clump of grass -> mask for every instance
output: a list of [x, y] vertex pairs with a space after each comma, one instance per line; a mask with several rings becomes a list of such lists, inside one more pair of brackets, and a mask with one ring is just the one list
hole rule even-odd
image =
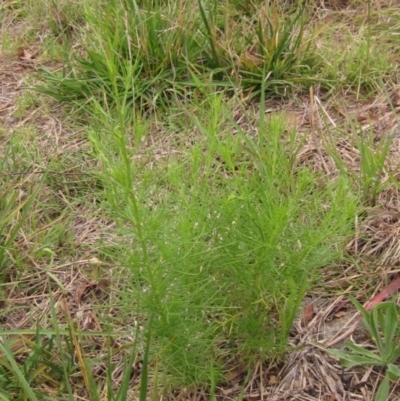
[[[164, 8], [157, 2], [147, 1], [143, 4], [132, 1], [113, 0], [100, 7], [89, 8], [85, 17], [88, 25], [81, 37], [86, 56], [76, 58], [75, 62], [69, 60], [62, 75], [48, 73], [46, 80], [48, 85], [44, 91], [62, 101], [85, 102], [92, 98], [103, 99], [105, 95], [109, 105], [118, 103], [129, 87], [129, 104], [135, 104], [137, 100], [147, 105], [153, 105], [159, 97], [169, 91], [173, 94], [178, 81], [186, 78], [187, 63], [194, 62], [201, 57], [200, 49], [203, 42], [198, 32], [198, 24], [191, 11], [177, 3], [176, 5], [167, 4]], [[174, 83], [174, 77], [180, 78]]]
[[389, 80], [396, 68], [389, 55], [382, 57], [382, 53], [388, 52], [388, 46], [383, 38], [371, 41], [371, 35], [367, 27], [363, 26], [360, 28], [358, 34], [354, 35], [347, 26], [342, 25], [341, 34], [337, 35], [338, 26], [335, 26], [335, 35], [340, 37], [329, 39], [329, 33], [326, 34], [326, 44], [322, 56], [325, 61], [321, 72], [327, 81], [334, 83], [336, 88], [352, 89], [355, 93], [367, 95], [375, 92], [376, 88], [380, 87], [382, 80]]
[[262, 85], [262, 77], [268, 75], [268, 84], [262, 87], [269, 92], [282, 94], [291, 86], [297, 90], [313, 81], [313, 73], [319, 68], [310, 33], [307, 39], [303, 33], [307, 15], [301, 6], [293, 13], [281, 12], [278, 7], [266, 5], [257, 7], [251, 18], [238, 14], [228, 1], [223, 6], [212, 1], [166, 2], [112, 0], [105, 4], [87, 6], [84, 18], [88, 25], [81, 30], [80, 41], [84, 51], [78, 56], [68, 50], [62, 74], [47, 71], [41, 78], [46, 82], [38, 89], [62, 101], [84, 104], [92, 99], [103, 102], [106, 97], [108, 106], [116, 104], [129, 88], [129, 103], [133, 105], [152, 106], [161, 104], [174, 96], [183, 96], [184, 90], [197, 87], [192, 75], [202, 82], [211, 80], [214, 85], [233, 87], [238, 85], [248, 89], [259, 89]]
[[354, 145], [358, 152], [359, 160], [359, 168], [350, 165], [343, 160], [338, 151], [339, 144], [335, 143], [334, 136], [325, 137], [325, 149], [333, 159], [338, 169], [343, 173], [351, 177], [355, 185], [360, 189], [363, 199], [364, 204], [370, 206], [375, 207], [377, 203], [379, 195], [386, 189], [393, 185], [394, 181], [391, 176], [386, 170], [387, 159], [390, 153], [390, 149], [393, 142], [393, 137], [385, 133], [382, 137], [376, 140], [372, 125], [368, 131], [362, 131], [357, 125], [350, 121], [349, 127], [352, 132]]
[[[307, 17], [305, 8], [299, 6], [295, 12], [288, 13], [280, 10], [276, 7], [269, 7], [265, 6], [258, 10], [260, 14], [253, 36], [253, 40], [249, 42], [250, 34], [246, 39], [246, 50], [241, 53], [239, 73], [242, 77], [242, 84], [246, 86], [252, 86], [258, 89], [262, 87], [272, 93], [282, 94], [290, 88], [298, 91], [317, 81], [315, 75], [319, 68], [319, 61], [317, 57], [311, 32], [308, 32], [308, 39], [304, 34], [305, 22]], [[266, 83], [262, 84], [262, 79], [266, 74]]]

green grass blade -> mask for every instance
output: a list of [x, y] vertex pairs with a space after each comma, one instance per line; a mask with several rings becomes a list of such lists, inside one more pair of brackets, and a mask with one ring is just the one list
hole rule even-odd
[[386, 375], [385, 375], [380, 384], [378, 388], [378, 390], [375, 396], [375, 401], [388, 401], [389, 389], [389, 377]]
[[151, 335], [152, 323], [152, 319], [150, 319], [146, 339], [146, 345], [143, 359], [143, 363], [140, 382], [140, 393], [139, 400], [142, 401], [146, 401], [147, 397], [148, 387], [148, 375], [150, 347], [152, 339]]
[[28, 397], [30, 401], [39, 401], [31, 388], [29, 384], [20, 370], [16, 361], [8, 345], [7, 339], [3, 337], [0, 343], [0, 349], [4, 354], [8, 360], [10, 364], [13, 371], [17, 377], [21, 386], [21, 388], [25, 393]]
[[202, 19], [207, 31], [207, 34], [212, 53], [213, 67], [215, 68], [219, 68], [220, 66], [220, 62], [217, 50], [215, 44], [215, 37], [208, 18], [205, 4], [203, 0], [198, 0], [198, 3]]
[[[61, 334], [58, 323], [56, 309], [55, 310], [54, 299], [53, 294], [51, 288], [50, 279], [48, 285], [50, 301], [50, 308], [52, 325], [54, 330], [55, 340], [59, 351], [61, 356], [62, 364], [62, 369], [63, 373], [64, 383], [67, 389], [68, 395], [68, 400], [73, 401], [74, 399], [73, 393], [69, 378], [69, 373], [67, 370], [67, 366], [69, 366], [69, 362], [66, 360], [63, 349], [64, 349], [62, 342]], [[70, 334], [70, 331], [67, 333]]]

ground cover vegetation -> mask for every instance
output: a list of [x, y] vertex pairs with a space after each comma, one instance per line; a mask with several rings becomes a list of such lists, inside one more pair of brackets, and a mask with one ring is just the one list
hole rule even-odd
[[400, 164], [398, 113], [400, 102], [398, 79], [400, 4], [395, 1], [346, 1], [66, 0], [4, 1], [0, 6], [2, 91], [1, 95], [0, 246], [1, 289], [0, 400], [93, 400], [160, 399], [233, 400], [338, 399], [395, 400], [399, 392], [398, 343], [398, 309], [395, 298], [379, 303], [397, 290], [396, 279], [388, 287], [399, 261], [399, 212], [398, 172]]

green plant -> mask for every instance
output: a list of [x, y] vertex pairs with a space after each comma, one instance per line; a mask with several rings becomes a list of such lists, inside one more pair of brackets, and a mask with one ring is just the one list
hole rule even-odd
[[336, 350], [332, 349], [326, 350], [329, 354], [339, 359], [340, 363], [346, 367], [353, 367], [358, 365], [369, 366], [376, 366], [384, 369], [384, 375], [376, 394], [375, 401], [384, 401], [388, 400], [390, 380], [395, 380], [400, 378], [400, 368], [396, 363], [400, 357], [400, 308], [394, 301], [382, 302], [373, 307], [371, 311], [367, 312], [359, 302], [353, 299], [353, 302], [361, 314], [364, 325], [375, 344], [377, 349], [376, 352], [371, 351], [347, 341], [344, 343], [348, 350]]
[[336, 21], [325, 29], [324, 38], [324, 43], [321, 47], [322, 51], [318, 54], [322, 58], [321, 67], [321, 72], [324, 79], [320, 81], [329, 89], [340, 88], [356, 92], [357, 97], [369, 97], [378, 89], [382, 88], [383, 82], [389, 81], [396, 69], [396, 65], [392, 61], [390, 45], [391, 37], [391, 26], [383, 23], [378, 19], [374, 20], [372, 16], [373, 8], [369, 0], [366, 5], [366, 14], [362, 16], [362, 22], [350, 25], [345, 21]]
[[387, 135], [383, 135], [378, 141], [373, 140], [375, 136], [373, 132], [368, 133], [364, 132], [360, 133], [355, 124], [350, 123], [350, 127], [354, 133], [355, 139], [354, 138], [355, 146], [359, 152], [360, 164], [359, 172], [355, 171], [343, 161], [337, 149], [338, 146], [332, 137], [325, 137], [325, 149], [334, 160], [338, 169], [343, 173], [347, 174], [352, 177], [354, 181], [361, 189], [365, 203], [371, 206], [375, 206], [379, 195], [384, 189], [392, 185], [393, 181], [390, 177], [385, 177], [385, 165], [393, 139]]
[[17, 107], [15, 111], [14, 112], [14, 116], [17, 118], [21, 118], [26, 114], [28, 110], [38, 106], [38, 102], [36, 94], [26, 91], [24, 95], [17, 99]]
[[[100, 103], [92, 113], [99, 122], [97, 127], [89, 132], [95, 156], [101, 159], [104, 170], [99, 174], [107, 193], [108, 208], [119, 222], [121, 232], [129, 245], [120, 244], [121, 250], [116, 257], [130, 270], [124, 273], [127, 288], [123, 291], [129, 305], [141, 300], [140, 310], [152, 326], [151, 362], [155, 363], [178, 384], [219, 383], [223, 378], [227, 351], [218, 345], [228, 341], [230, 352], [235, 354], [239, 363], [251, 365], [259, 358], [281, 358], [286, 350], [288, 333], [305, 292], [320, 270], [341, 256], [340, 242], [350, 231], [358, 200], [352, 193], [349, 180], [344, 177], [329, 185], [320, 187], [318, 177], [306, 168], [294, 168], [295, 136], [286, 137], [284, 124], [280, 118], [260, 119], [258, 141], [250, 140], [232, 120], [223, 95], [210, 88], [198, 87], [205, 96], [195, 114], [186, 109], [181, 125], [194, 143], [176, 156], [172, 155], [148, 168], [146, 163], [148, 150], [143, 145], [149, 122], [138, 116], [131, 122], [123, 106], [115, 113], [105, 113]], [[195, 126], [197, 134], [188, 131], [187, 126]], [[231, 136], [232, 130], [238, 130], [238, 135]]]
[[[66, 324], [67, 330], [62, 330], [59, 321], [51, 288], [50, 282], [54, 281], [64, 293], [65, 289], [49, 270], [48, 275], [49, 280], [48, 285], [50, 297], [51, 320], [54, 334], [52, 338], [57, 346], [60, 360], [60, 376], [65, 380], [61, 381], [60, 390], [67, 391], [68, 399], [72, 401], [74, 399], [72, 386], [70, 382], [70, 376], [75, 371], [79, 371], [83, 380], [82, 386], [86, 391], [91, 401], [99, 401], [105, 394], [107, 401], [123, 401], [127, 399], [131, 381], [133, 365], [137, 361], [138, 357], [139, 335], [140, 333], [138, 325], [133, 335], [135, 340], [125, 346], [127, 350], [122, 361], [122, 366], [121, 379], [116, 390], [112, 377], [117, 366], [112, 361], [112, 357], [115, 352], [112, 345], [112, 334], [105, 332], [99, 334], [107, 339], [107, 349], [105, 366], [106, 368], [106, 374], [104, 378], [103, 388], [99, 386], [92, 371], [92, 366], [95, 362], [86, 356], [81, 344], [82, 336], [91, 334], [80, 331], [78, 331], [66, 305]], [[141, 374], [139, 396], [139, 401], [146, 401], [148, 389], [148, 378], [149, 350], [151, 334], [151, 321], [148, 326], [145, 350], [143, 354], [142, 370]]]
[[9, 260], [9, 253], [13, 251], [14, 243], [19, 233], [21, 226], [28, 217], [30, 208], [35, 198], [35, 193], [26, 194], [21, 190], [17, 188], [15, 190], [13, 183], [10, 182], [3, 187], [0, 193], [0, 276], [4, 280], [7, 270]]
[[385, 162], [389, 152], [392, 141], [393, 140], [385, 135], [375, 145], [373, 139], [374, 135], [372, 134], [367, 136], [361, 135], [360, 139], [355, 143], [360, 152], [361, 164], [361, 177], [360, 177], [363, 193], [365, 200], [373, 206], [375, 206], [379, 193], [385, 188], [390, 185], [390, 180], [386, 181], [382, 179], [385, 167]]
[[126, 0], [111, 0], [105, 5], [87, 4], [84, 18], [88, 26], [80, 30], [79, 40], [84, 50], [84, 56], [75, 54], [67, 49], [62, 73], [44, 70], [40, 77], [43, 83], [36, 88], [60, 101], [83, 105], [94, 100], [113, 108], [128, 91], [129, 105], [134, 108], [139, 106], [145, 108], [168, 104], [173, 97], [183, 98], [187, 91], [197, 86], [193, 79], [193, 74], [201, 82], [210, 81], [216, 86], [234, 87], [239, 85], [249, 89], [260, 89], [264, 69], [269, 83], [262, 87], [269, 92], [283, 94], [290, 86], [297, 90], [315, 79], [318, 66], [312, 38], [304, 36], [305, 20], [304, 7], [297, 10], [295, 14], [279, 11], [277, 7], [260, 7], [251, 19], [244, 16], [237, 17], [230, 9], [228, 3], [223, 8], [218, 1], [161, 2]]
[[[39, 401], [35, 394], [30, 385], [29, 381], [24, 375], [22, 371], [24, 364], [22, 370], [18, 365], [7, 341], [3, 339], [0, 343], [0, 350], [4, 356], [2, 357], [1, 366], [1, 370], [3, 374], [2, 381], [4, 386], [2, 391], [8, 390], [8, 387], [15, 388], [17, 391], [17, 395], [16, 393], [17, 398], [13, 397], [13, 399], [17, 399], [21, 400], [27, 397], [32, 401]], [[15, 374], [15, 383], [13, 380], [9, 385], [8, 372]], [[7, 400], [12, 396], [8, 393], [3, 393], [2, 397]], [[22, 389], [22, 393], [17, 390]]]
[[[243, 77], [242, 85], [259, 88], [263, 87], [267, 92], [283, 93], [290, 85], [298, 90], [302, 86], [306, 86], [315, 81], [316, 73], [319, 67], [319, 62], [314, 49], [314, 39], [310, 33], [308, 38], [304, 37], [305, 21], [305, 6], [299, 7], [295, 13], [291, 14], [279, 9], [275, 6], [261, 8], [254, 35], [250, 43], [246, 43], [247, 47], [245, 52], [241, 54], [239, 72]], [[246, 39], [251, 38], [250, 34]], [[263, 76], [266, 82], [262, 81]]]
[[[62, 75], [47, 71], [41, 78], [47, 83], [37, 88], [61, 101], [84, 104], [91, 99], [106, 101], [109, 106], [117, 104], [128, 90], [128, 98], [130, 106], [153, 106], [159, 99], [170, 96], [179, 90], [179, 83], [188, 78], [188, 67], [202, 56], [202, 39], [198, 32], [198, 20], [194, 18], [192, 9], [181, 7], [179, 2], [173, 5], [168, 2], [163, 6], [160, 2], [146, 1], [142, 2], [121, 0], [113, 0], [104, 5], [87, 7], [85, 16], [88, 26], [81, 34], [81, 41], [86, 53], [85, 57], [80, 56], [74, 57], [67, 53]], [[106, 6], [106, 13], [102, 8]]]
[[2, 389], [12, 399], [21, 401], [26, 400], [35, 401], [41, 398], [43, 392], [42, 388], [48, 385], [55, 391], [60, 391], [64, 384], [70, 384], [62, 381], [63, 371], [68, 371], [67, 376], [73, 372], [73, 363], [63, 358], [63, 364], [59, 364], [58, 355], [68, 348], [68, 340], [66, 347], [59, 348], [54, 336], [44, 334], [38, 324], [36, 329], [28, 333], [23, 330], [15, 330], [10, 334], [3, 331], [1, 335], [0, 350], [0, 366]]
[[[0, 401], [14, 400], [19, 401], [25, 400], [36, 401], [44, 396], [50, 386], [53, 396], [57, 395], [72, 401], [74, 397], [71, 377], [83, 377], [82, 387], [87, 391], [93, 401], [99, 400], [104, 390], [108, 401], [126, 401], [132, 373], [132, 367], [137, 359], [137, 341], [127, 346], [126, 356], [121, 362], [123, 363], [122, 376], [119, 387], [115, 388], [112, 376], [117, 366], [110, 360], [115, 351], [110, 345], [107, 350], [106, 373], [104, 389], [96, 383], [94, 375], [91, 370], [93, 361], [82, 353], [81, 344], [81, 338], [92, 333], [77, 333], [69, 321], [69, 330], [62, 330], [57, 320], [52, 330], [43, 330], [38, 327], [34, 333], [23, 330], [14, 330], [12, 335], [3, 331], [1, 335], [0, 348]], [[145, 349], [141, 380], [140, 401], [146, 400], [148, 375], [146, 369], [148, 362], [148, 349]]]

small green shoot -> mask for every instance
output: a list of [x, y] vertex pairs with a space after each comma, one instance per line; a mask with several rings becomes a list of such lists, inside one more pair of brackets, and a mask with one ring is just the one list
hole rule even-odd
[[377, 145], [374, 145], [373, 134], [367, 135], [365, 139], [362, 133], [360, 139], [355, 143], [360, 152], [361, 164], [360, 180], [365, 201], [375, 207], [379, 193], [391, 182], [387, 182], [382, 179], [384, 171], [386, 158], [388, 156], [392, 140], [386, 136], [380, 139]]
[[374, 140], [374, 133], [359, 132], [359, 129], [350, 121], [350, 126], [355, 135], [354, 144], [359, 153], [359, 172], [355, 171], [343, 161], [338, 151], [338, 144], [331, 138], [325, 137], [325, 149], [335, 162], [336, 166], [341, 172], [350, 176], [361, 190], [365, 204], [369, 206], [375, 206], [377, 202], [379, 194], [385, 189], [392, 185], [393, 181], [390, 177], [386, 177], [385, 170], [385, 165], [393, 139], [385, 135], [377, 141]]

